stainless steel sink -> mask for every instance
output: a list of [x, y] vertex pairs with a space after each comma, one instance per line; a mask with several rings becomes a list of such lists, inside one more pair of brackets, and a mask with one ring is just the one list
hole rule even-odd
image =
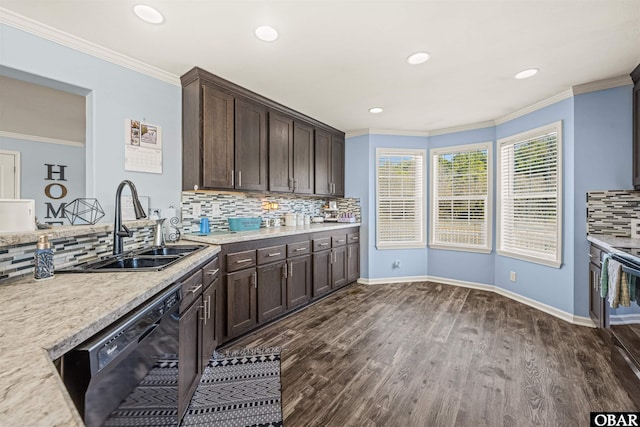
[[145, 248], [127, 252], [117, 255], [112, 255], [93, 261], [68, 268], [55, 271], [62, 273], [114, 272], [115, 271], [159, 271], [183, 259], [188, 256], [205, 248], [208, 245], [176, 245], [174, 246], [166, 246]]

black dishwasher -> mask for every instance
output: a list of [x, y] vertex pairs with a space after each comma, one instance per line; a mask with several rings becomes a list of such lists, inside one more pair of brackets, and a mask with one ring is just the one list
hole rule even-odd
[[176, 284], [170, 288], [63, 356], [61, 364], [61, 375], [76, 406], [88, 427], [108, 425], [178, 425], [178, 390], [179, 306], [182, 299], [181, 284]]

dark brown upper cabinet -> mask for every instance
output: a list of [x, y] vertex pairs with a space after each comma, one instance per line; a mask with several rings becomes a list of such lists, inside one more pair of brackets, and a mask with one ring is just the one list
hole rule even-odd
[[237, 190], [250, 190], [267, 191], [267, 171], [268, 163], [266, 123], [266, 110], [264, 106], [248, 100], [236, 98], [235, 109], [235, 174], [234, 185]]
[[303, 194], [313, 194], [314, 190], [314, 127], [295, 121], [291, 118], [275, 112], [270, 112], [269, 117], [269, 190], [276, 192], [293, 192]]
[[631, 76], [634, 82], [633, 95], [633, 185], [636, 190], [640, 189], [640, 64], [632, 71]]
[[[181, 77], [183, 92], [183, 190], [208, 189], [286, 192], [342, 196], [344, 192], [344, 133], [298, 112], [196, 67]], [[315, 139], [318, 134], [327, 135], [329, 147], [318, 165]], [[322, 169], [326, 169], [322, 184], [317, 184], [318, 174], [322, 175]]]
[[331, 133], [316, 129], [315, 138], [315, 194], [322, 195], [330, 195], [340, 197], [344, 197], [344, 159], [345, 153], [344, 134]]

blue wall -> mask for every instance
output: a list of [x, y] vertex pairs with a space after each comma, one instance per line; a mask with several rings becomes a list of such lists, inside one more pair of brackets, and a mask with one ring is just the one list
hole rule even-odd
[[[350, 183], [349, 194], [362, 199], [363, 209], [363, 229], [368, 230], [368, 269], [362, 277], [370, 280], [409, 276], [430, 276], [495, 286], [577, 316], [588, 317], [588, 243], [586, 239], [586, 192], [593, 190], [631, 188], [632, 86], [624, 86], [606, 90], [575, 96], [498, 125], [480, 129], [427, 137], [415, 137], [384, 135], [368, 135], [347, 139], [347, 159], [346, 182]], [[406, 251], [377, 251], [375, 247], [375, 147], [423, 148], [427, 149], [483, 142], [494, 142], [493, 252], [488, 254], [432, 249], [421, 249]], [[496, 196], [495, 192], [496, 144], [499, 139], [552, 123], [562, 121], [563, 128], [562, 153], [563, 175], [563, 243], [561, 268], [553, 268], [496, 254], [495, 230]], [[391, 270], [391, 262], [398, 258], [407, 269]], [[369, 165], [360, 164], [366, 149], [368, 145]], [[517, 282], [510, 282], [509, 275], [512, 270], [517, 274]]]
[[[376, 242], [375, 216], [376, 212], [375, 175], [376, 148], [387, 148], [400, 147], [414, 149], [427, 149], [427, 138], [414, 136], [366, 135], [348, 139], [345, 151], [345, 165], [346, 185], [345, 192], [348, 197], [357, 197], [361, 199], [362, 209], [362, 221], [361, 234], [363, 238], [361, 260], [361, 277], [368, 279], [376, 279], [396, 277], [406, 277], [425, 276], [427, 272], [427, 258], [425, 249], [407, 249], [397, 250], [393, 249], [377, 250]], [[396, 269], [392, 267], [395, 261], [400, 261], [400, 268]]]
[[[150, 197], [150, 205], [154, 207], [179, 206], [181, 186], [181, 87], [170, 84], [44, 39], [0, 23], [0, 65], [39, 76], [88, 89], [87, 106], [86, 187], [86, 196], [97, 198], [108, 215], [102, 221], [111, 221], [117, 184], [124, 179], [130, 179], [136, 184], [139, 194]], [[124, 171], [124, 125], [125, 119], [137, 119], [161, 126], [163, 134], [163, 174], [153, 174]]]

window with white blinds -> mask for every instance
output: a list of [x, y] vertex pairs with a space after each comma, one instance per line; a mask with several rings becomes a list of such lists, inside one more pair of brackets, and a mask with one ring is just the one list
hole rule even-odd
[[401, 248], [424, 248], [426, 244], [426, 232], [424, 211], [425, 177], [425, 168], [426, 150], [404, 149], [387, 149], [377, 148], [376, 153], [376, 190], [377, 194], [376, 207], [376, 245], [378, 249]]
[[431, 206], [432, 210], [431, 221], [430, 246], [437, 248], [481, 252], [491, 252], [491, 187], [491, 142], [433, 149], [430, 151], [431, 163]]
[[555, 267], [561, 267], [562, 233], [562, 204], [561, 183], [562, 123], [557, 123], [497, 141], [500, 151], [498, 162], [498, 253], [508, 256]]

